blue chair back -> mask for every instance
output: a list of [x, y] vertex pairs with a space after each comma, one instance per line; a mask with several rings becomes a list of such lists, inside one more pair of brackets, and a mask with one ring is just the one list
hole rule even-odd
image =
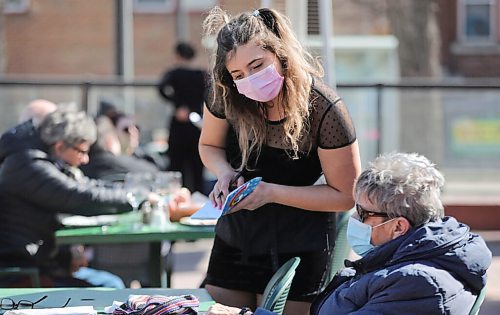
[[280, 315], [283, 313], [292, 281], [295, 275], [295, 271], [300, 262], [300, 257], [294, 257], [281, 266], [275, 273], [268, 283], [264, 291], [261, 307], [262, 308]]

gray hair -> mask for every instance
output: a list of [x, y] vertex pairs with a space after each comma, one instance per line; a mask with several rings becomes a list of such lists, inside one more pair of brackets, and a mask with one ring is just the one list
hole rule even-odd
[[444, 177], [427, 158], [416, 153], [389, 153], [380, 156], [370, 163], [369, 167], [361, 173], [357, 180], [355, 187], [355, 196], [358, 201], [363, 195], [378, 208], [377, 210], [387, 213], [390, 218], [401, 217], [407, 218], [414, 227], [442, 218], [444, 214], [444, 208], [440, 199], [441, 190], [444, 184]]
[[82, 111], [79, 112], [65, 109], [59, 109], [50, 114], [44, 119], [39, 127], [39, 130], [42, 141], [49, 146], [52, 146], [59, 141], [63, 141], [66, 146], [74, 146], [84, 142], [88, 142], [92, 145], [96, 140], [96, 126], [92, 118]]

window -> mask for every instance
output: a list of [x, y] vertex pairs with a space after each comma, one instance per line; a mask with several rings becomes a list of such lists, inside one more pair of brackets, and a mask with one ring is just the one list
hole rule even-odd
[[320, 33], [319, 9], [319, 7], [318, 0], [308, 0], [307, 3], [307, 34], [310, 35], [319, 35]]
[[9, 14], [24, 13], [28, 11], [30, 4], [30, 0], [6, 0], [4, 3], [4, 13]]
[[204, 1], [196, 0], [180, 0], [179, 4], [182, 11], [187, 12], [204, 12], [208, 11], [212, 8], [217, 4], [217, 0], [202, 0]]
[[462, 43], [492, 43], [495, 39], [495, 30], [496, 20], [495, 16], [496, 2], [495, 0], [461, 0], [459, 5], [458, 24], [458, 37]]
[[133, 8], [134, 12], [141, 13], [170, 13], [175, 11], [177, 4], [177, 0], [133, 0]]

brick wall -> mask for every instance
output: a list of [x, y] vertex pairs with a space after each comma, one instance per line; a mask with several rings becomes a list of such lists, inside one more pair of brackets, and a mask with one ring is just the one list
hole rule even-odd
[[[114, 0], [31, 0], [29, 11], [18, 14], [9, 14], [5, 16], [6, 53], [7, 57], [6, 73], [13, 75], [69, 75], [79, 77], [83, 75], [112, 75], [116, 72], [115, 57], [115, 21]], [[137, 77], [157, 77], [167, 68], [171, 67], [174, 61], [173, 48], [176, 42], [176, 26], [175, 13], [134, 13], [134, 51], [135, 73]], [[189, 14], [189, 41], [200, 51], [195, 63], [204, 67], [208, 66], [207, 54], [201, 46], [202, 28], [201, 24], [205, 16], [205, 12], [193, 12]], [[233, 14], [258, 7], [260, 1], [242, 1], [220, 1], [220, 5]]]
[[5, 20], [7, 65], [5, 70], [9, 74], [65, 74], [77, 75], [89, 73], [94, 74], [111, 74], [114, 70], [114, 54], [113, 50], [114, 42], [113, 1], [91, 0], [75, 0], [71, 1], [59, 0], [32, 0], [30, 9], [27, 13], [7, 15]]
[[[6, 73], [14, 75], [69, 75], [79, 77], [83, 75], [112, 75], [116, 72], [115, 57], [115, 21], [114, 0], [31, 0], [29, 11], [19, 14], [9, 14], [5, 16], [6, 52], [7, 56]], [[173, 48], [176, 41], [176, 24], [175, 13], [136, 13], [134, 15], [134, 51], [135, 73], [136, 77], [157, 77], [167, 68], [171, 67], [174, 61]], [[387, 23], [384, 16], [370, 10], [370, 6], [354, 4], [337, 0], [334, 4], [336, 34], [387, 34]], [[207, 52], [201, 47], [202, 23], [206, 12], [192, 12], [188, 14], [189, 24], [188, 39], [200, 52], [195, 63], [204, 67], [208, 66]], [[233, 16], [243, 11], [249, 11], [260, 7], [261, 0], [219, 0], [219, 4]], [[284, 9], [284, 0], [276, 0], [277, 9]]]

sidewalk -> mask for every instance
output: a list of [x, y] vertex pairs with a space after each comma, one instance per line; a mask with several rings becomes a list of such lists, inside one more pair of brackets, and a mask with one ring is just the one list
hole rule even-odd
[[485, 239], [489, 247], [493, 254], [492, 264], [488, 271], [488, 275], [487, 292], [486, 298], [480, 310], [479, 315], [498, 315], [500, 312], [500, 231], [475, 231], [479, 234]]
[[205, 276], [205, 273], [207, 269], [210, 252], [214, 240], [202, 239], [195, 242], [189, 242], [179, 241], [174, 244], [173, 253], [174, 253], [173, 260], [173, 267], [174, 271], [173, 273], [170, 287], [175, 288], [198, 288]]
[[[204, 278], [212, 245], [213, 240], [200, 240], [195, 242], [176, 242], [174, 250], [174, 273], [172, 277], [171, 288], [194, 288], [198, 287]], [[481, 308], [480, 315], [496, 315], [500, 314], [500, 231], [475, 231], [479, 234], [486, 240], [489, 247], [493, 254], [493, 261], [488, 273], [487, 296]]]

